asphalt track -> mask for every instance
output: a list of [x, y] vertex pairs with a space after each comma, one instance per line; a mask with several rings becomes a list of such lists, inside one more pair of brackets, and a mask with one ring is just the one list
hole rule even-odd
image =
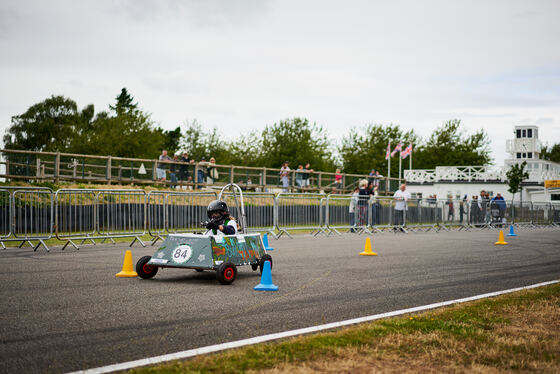
[[[51, 248], [51, 253], [11, 248], [0, 252], [1, 309], [0, 314], [0, 373], [65, 372], [92, 368], [277, 332], [311, 326], [554, 280], [560, 278], [560, 229], [539, 229], [518, 231], [519, 237], [506, 239], [510, 244], [506, 246], [494, 246], [498, 234], [494, 231], [454, 232], [404, 234], [376, 234], [372, 236], [374, 250], [380, 255], [368, 257], [358, 255], [363, 249], [366, 236], [353, 234], [325, 237], [296, 236], [292, 239], [271, 240], [273, 263], [272, 279], [280, 288], [278, 292], [255, 292], [251, 288], [260, 282], [260, 275], [247, 267], [240, 267], [237, 280], [230, 286], [222, 286], [216, 281], [214, 272], [197, 273], [192, 270], [164, 269], [151, 280], [132, 278], [117, 278], [113, 275], [121, 270], [126, 245], [85, 246], [80, 250]], [[154, 248], [134, 246], [133, 259], [154, 253]]]

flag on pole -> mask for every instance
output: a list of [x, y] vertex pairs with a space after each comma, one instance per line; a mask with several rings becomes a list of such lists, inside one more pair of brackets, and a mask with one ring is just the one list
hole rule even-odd
[[397, 146], [395, 148], [391, 153], [390, 156], [393, 157], [397, 152], [402, 150], [402, 143], [399, 142]]
[[404, 160], [407, 156], [411, 155], [412, 151], [412, 143], [410, 143], [409, 146], [404, 149], [401, 153], [401, 156]]
[[385, 159], [387, 160], [389, 159], [391, 154], [390, 147], [390, 142], [389, 142], [387, 147], [386, 154], [386, 155]]

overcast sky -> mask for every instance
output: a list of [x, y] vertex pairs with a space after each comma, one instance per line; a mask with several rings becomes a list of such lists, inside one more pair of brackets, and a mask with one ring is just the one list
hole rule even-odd
[[76, 101], [80, 109], [93, 102], [97, 111], [107, 110], [122, 88], [126, 88], [161, 127], [170, 129], [195, 119], [208, 128], [217, 127], [224, 137], [259, 129], [287, 118], [304, 117], [323, 126], [334, 139], [340, 139], [352, 126], [361, 127], [369, 123], [398, 124], [405, 130], [413, 129], [425, 138], [446, 120], [459, 118], [470, 133], [483, 127], [492, 138], [492, 157], [499, 166], [506, 157], [505, 140], [510, 138], [515, 124], [535, 124], [540, 126], [540, 139], [552, 143], [560, 141], [560, 1], [471, 1], [387, 1], [189, 0], [53, 1], [0, 0], [0, 134], [10, 126], [11, 116], [23, 113], [32, 105], [54, 95], [63, 95]]

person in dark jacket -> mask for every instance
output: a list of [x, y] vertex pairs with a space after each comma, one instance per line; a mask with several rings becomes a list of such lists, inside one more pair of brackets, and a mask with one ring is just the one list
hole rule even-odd
[[505, 217], [506, 205], [505, 199], [503, 197], [500, 193], [497, 193], [497, 194], [492, 200], [491, 202], [493, 209], [494, 207], [500, 211], [499, 216], [502, 220]]
[[465, 209], [467, 202], [467, 196], [466, 194], [460, 202], [459, 205], [460, 222], [462, 225], [463, 221], [463, 217], [466, 212], [465, 213]]
[[368, 184], [366, 179], [360, 181], [359, 185], [358, 198], [357, 206], [358, 210], [358, 216], [356, 225], [359, 227], [362, 226], [362, 227], [367, 225], [367, 209], [369, 197], [369, 192], [367, 188]]

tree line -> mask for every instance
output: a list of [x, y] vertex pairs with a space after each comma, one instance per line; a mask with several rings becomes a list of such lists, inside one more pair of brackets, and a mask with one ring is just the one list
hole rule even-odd
[[[80, 110], [73, 99], [54, 95], [39, 103], [32, 105], [25, 113], [13, 116], [9, 127], [3, 136], [4, 148], [11, 149], [60, 152], [138, 158], [156, 158], [164, 148], [171, 154], [178, 151], [185, 151], [196, 161], [214, 156], [219, 164], [228, 164], [244, 166], [262, 166], [278, 168], [287, 160], [293, 167], [310, 163], [315, 170], [330, 171], [340, 167], [345, 173], [368, 174], [373, 168], [385, 175], [388, 166], [385, 158], [387, 146], [391, 141], [391, 152], [400, 140], [404, 148], [413, 143], [413, 169], [431, 169], [437, 166], [470, 165], [484, 165], [491, 162], [488, 136], [484, 129], [468, 134], [462, 129], [461, 120], [453, 119], [445, 122], [426, 139], [422, 139], [414, 130], [404, 130], [399, 125], [367, 124], [361, 127], [354, 127], [338, 142], [331, 139], [323, 127], [304, 118], [288, 118], [266, 126], [261, 130], [239, 135], [236, 139], [225, 139], [216, 128], [208, 129], [195, 120], [181, 125], [172, 130], [165, 130], [156, 124], [149, 113], [142, 110], [127, 89], [123, 88], [107, 110], [96, 113], [92, 103]], [[398, 152], [391, 164], [391, 175], [396, 176], [398, 172]], [[555, 158], [560, 152], [560, 145], [554, 145], [548, 152]], [[408, 166], [408, 160], [403, 160], [403, 169]]]

